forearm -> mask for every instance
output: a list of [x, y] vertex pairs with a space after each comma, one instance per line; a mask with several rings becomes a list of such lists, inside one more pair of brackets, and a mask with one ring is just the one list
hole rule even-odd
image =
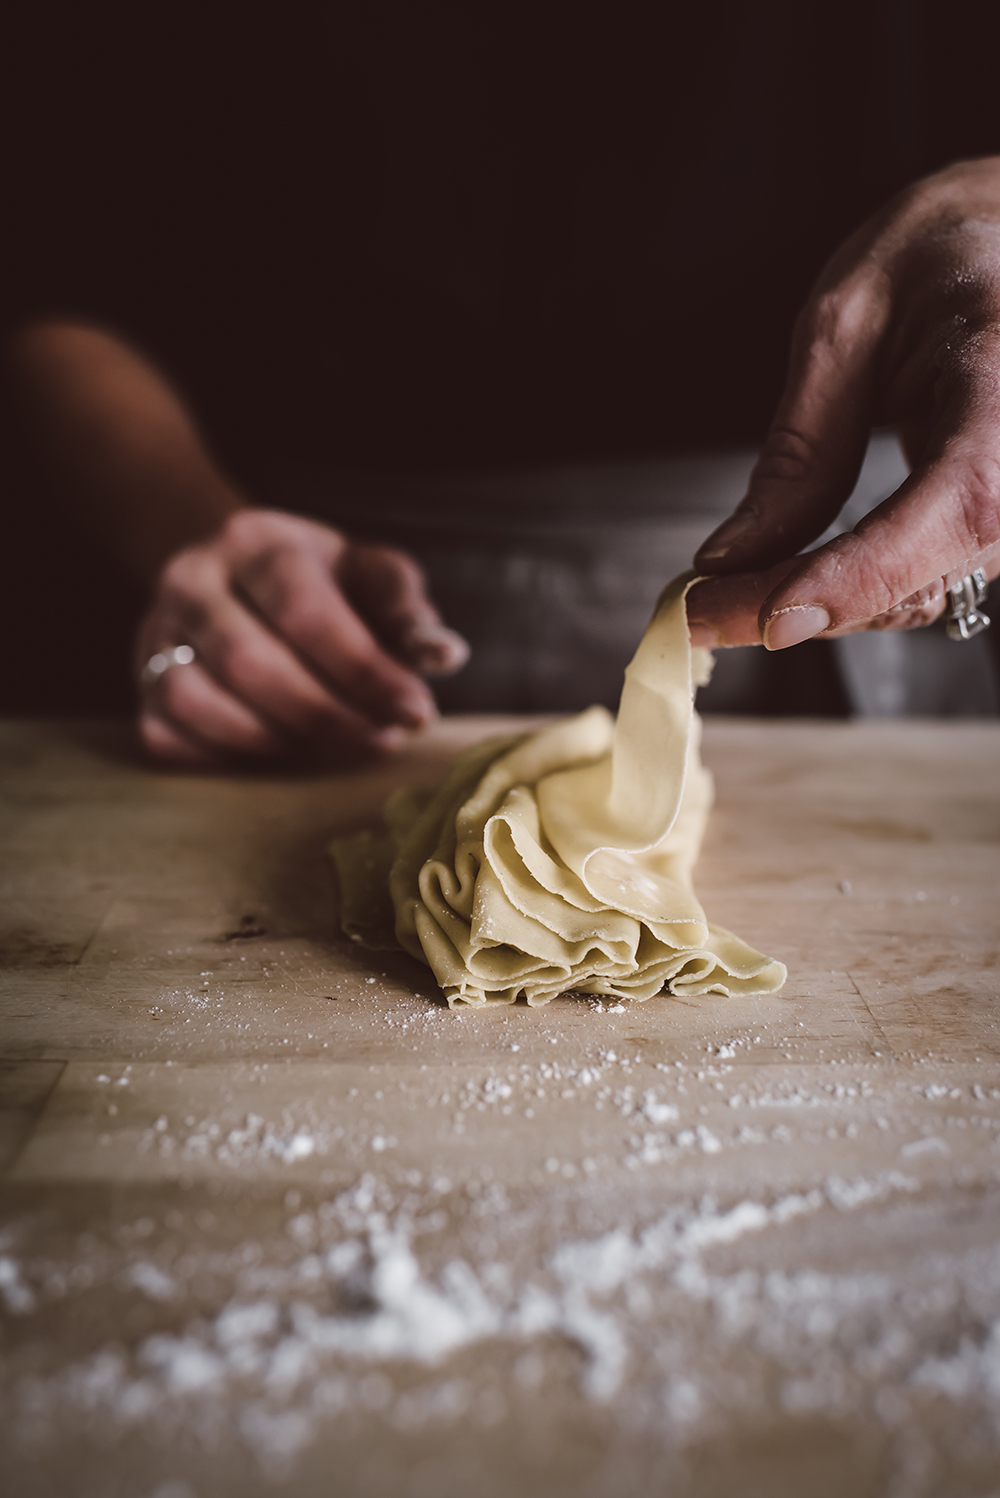
[[69, 323], [43, 322], [22, 330], [11, 342], [10, 355], [13, 374], [46, 455], [58, 471], [68, 500], [82, 512], [135, 576], [149, 583], [170, 555], [208, 535], [246, 502], [212, 460], [189, 413], [160, 372], [124, 343], [99, 329]]

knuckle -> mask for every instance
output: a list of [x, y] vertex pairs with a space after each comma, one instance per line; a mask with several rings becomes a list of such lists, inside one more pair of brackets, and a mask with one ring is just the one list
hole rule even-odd
[[287, 548], [270, 540], [261, 539], [253, 550], [243, 556], [236, 571], [237, 586], [249, 593], [252, 599], [272, 617], [288, 603], [295, 593], [295, 579], [288, 564], [289, 557]]
[[282, 552], [291, 548], [301, 539], [297, 532], [297, 518], [262, 509], [247, 507], [233, 512], [228, 518], [219, 533], [219, 541], [224, 552], [237, 567], [266, 565]]
[[889, 612], [911, 613], [916, 614], [926, 612], [943, 605], [944, 594], [943, 583], [938, 580], [917, 590], [904, 599]]
[[873, 286], [866, 280], [855, 277], [819, 291], [802, 308], [796, 323], [796, 334], [811, 348], [819, 350], [838, 349], [854, 343], [872, 328], [878, 298], [873, 295]]
[[[873, 621], [885, 615], [910, 594], [912, 583], [903, 585], [901, 581], [906, 575], [905, 560], [897, 551], [866, 539], [860, 531], [837, 537], [820, 550], [809, 570], [809, 588], [814, 596], [822, 599], [837, 628], [868, 628]], [[801, 590], [803, 577], [796, 575], [795, 588]]]
[[869, 631], [889, 632], [906, 631], [925, 627], [935, 621], [941, 611], [939, 608], [898, 606], [872, 620], [867, 626]]
[[373, 548], [373, 555], [382, 562], [386, 570], [396, 574], [400, 580], [418, 586], [423, 582], [423, 572], [416, 560], [406, 552], [392, 547]]
[[343, 663], [343, 679], [345, 687], [351, 694], [364, 700], [387, 695], [391, 688], [385, 677], [385, 663], [374, 647], [370, 650], [356, 650], [344, 656]]
[[967, 463], [958, 492], [958, 512], [961, 540], [970, 558], [997, 545], [1000, 541], [1000, 456], [981, 453]]
[[883, 612], [869, 622], [867, 628], [874, 631], [902, 631], [925, 627], [933, 622], [942, 612], [944, 605], [944, 591], [942, 582], [936, 581], [918, 590]]
[[197, 632], [206, 626], [212, 611], [213, 602], [222, 590], [221, 581], [216, 569], [209, 560], [195, 551], [179, 553], [168, 562], [161, 573], [156, 592], [158, 604], [165, 607], [174, 626]]
[[354, 560], [359, 561], [368, 577], [379, 582], [380, 586], [388, 590], [389, 595], [388, 602], [417, 594], [422, 594], [424, 590], [424, 573], [419, 563], [406, 552], [393, 547], [367, 546], [356, 547]]
[[860, 602], [867, 605], [872, 615], [882, 614], [893, 608], [899, 593], [899, 582], [892, 559], [875, 553], [869, 553], [859, 579], [858, 597]]
[[829, 290], [817, 294], [809, 300], [801, 310], [796, 321], [796, 331], [799, 337], [805, 340], [809, 345], [834, 342], [839, 319], [838, 306], [838, 297], [835, 291]]
[[282, 635], [294, 644], [306, 647], [325, 641], [329, 634], [329, 620], [327, 612], [320, 602], [278, 582], [268, 612]]
[[243, 508], [235, 511], [228, 516], [219, 533], [224, 543], [230, 543], [238, 549], [255, 546], [268, 531], [266, 512], [250, 508]]
[[257, 682], [261, 674], [260, 663], [252, 647], [236, 635], [225, 635], [216, 643], [212, 653], [213, 661], [223, 681], [243, 689], [252, 688]]
[[792, 426], [780, 425], [772, 428], [753, 472], [753, 482], [797, 482], [808, 476], [822, 459], [817, 443], [804, 432]]
[[315, 549], [320, 540], [328, 547], [331, 542], [340, 543], [339, 533], [324, 525], [301, 516], [254, 507], [244, 507], [229, 516], [220, 534], [238, 552], [252, 555], [261, 551], [273, 554], [292, 550]]
[[185, 598], [196, 596], [200, 593], [206, 581], [206, 570], [201, 558], [192, 550], [181, 552], [170, 558], [161, 571], [160, 578], [161, 590]]

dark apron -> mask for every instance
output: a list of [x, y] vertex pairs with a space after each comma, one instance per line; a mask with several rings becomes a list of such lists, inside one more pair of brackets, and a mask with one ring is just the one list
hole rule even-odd
[[[644, 462], [434, 479], [285, 475], [270, 488], [273, 502], [332, 524], [359, 539], [400, 547], [420, 561], [441, 616], [470, 641], [472, 656], [460, 673], [432, 683], [441, 709], [450, 712], [572, 712], [596, 702], [616, 708], [624, 672], [665, 583], [690, 566], [695, 549], [743, 496], [755, 453], [739, 450]], [[773, 655], [758, 647], [718, 651], [712, 681], [698, 696], [702, 712], [841, 717], [857, 712], [890, 715], [914, 711], [996, 715], [997, 695], [988, 646], [981, 640], [953, 648], [938, 629], [899, 636], [864, 635], [837, 642], [814, 641]], [[875, 438], [862, 475], [837, 528], [847, 529], [898, 485], [905, 473], [893, 438]]]

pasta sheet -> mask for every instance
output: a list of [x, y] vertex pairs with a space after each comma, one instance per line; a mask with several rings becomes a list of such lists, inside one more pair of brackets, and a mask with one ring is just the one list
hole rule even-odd
[[451, 1007], [525, 999], [540, 1006], [564, 991], [644, 1000], [656, 994], [756, 994], [779, 989], [787, 969], [707, 920], [692, 888], [692, 874], [712, 801], [712, 781], [698, 753], [700, 722], [693, 709], [693, 689], [710, 664], [707, 654], [689, 646], [684, 599], [693, 577], [683, 577], [666, 589], [626, 674], [617, 720], [599, 706], [530, 734], [485, 741], [464, 752], [435, 792], [400, 791], [386, 803], [384, 830], [339, 840], [331, 848], [341, 883], [341, 925], [353, 939], [374, 947], [401, 947], [430, 966]]

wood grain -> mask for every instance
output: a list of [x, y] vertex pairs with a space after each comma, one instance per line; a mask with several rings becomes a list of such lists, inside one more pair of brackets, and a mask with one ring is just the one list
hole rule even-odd
[[[348, 775], [208, 777], [150, 772], [115, 725], [5, 724], [0, 734], [0, 946], [3, 953], [0, 1160], [4, 1175], [0, 1289], [8, 1310], [0, 1381], [12, 1493], [153, 1498], [319, 1493], [613, 1495], [666, 1490], [681, 1495], [990, 1492], [1000, 1460], [991, 1326], [1000, 1323], [1000, 727], [980, 723], [708, 721], [704, 753], [717, 778], [717, 803], [696, 884], [710, 917], [789, 965], [786, 989], [761, 1000], [655, 1000], [617, 1010], [581, 1000], [450, 1014], [426, 970], [401, 955], [368, 954], [339, 937], [327, 841], [374, 815], [393, 784], [434, 781], [460, 746], [510, 721], [459, 718], [440, 725], [393, 763]], [[573, 1292], [592, 1318], [593, 1343], [565, 1294], [554, 1330], [482, 1332], [441, 1361], [305, 1352], [294, 1306], [344, 1291], [326, 1256], [348, 1240], [370, 1246], [387, 1229], [410, 1233], [423, 1284], [448, 1287], [448, 1263], [461, 1259], [495, 1311], [509, 1284], [550, 1287], [566, 1242], [634, 1256], [628, 1281]], [[184, 1338], [218, 1362], [221, 1311], [265, 1296], [290, 1320], [261, 1363], [186, 1393], [148, 1363], [151, 1336]], [[706, 1247], [636, 1259], [643, 1232], [670, 1220]], [[619, 1382], [607, 1397], [587, 1383], [612, 1332], [627, 1350]], [[359, 1181], [372, 1200], [350, 1208]]]

